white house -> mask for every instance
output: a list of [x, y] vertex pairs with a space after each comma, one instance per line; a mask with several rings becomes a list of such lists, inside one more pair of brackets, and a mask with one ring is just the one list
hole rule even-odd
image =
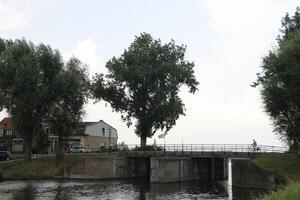
[[[69, 148], [73, 146], [81, 146], [93, 149], [94, 150], [99, 150], [102, 148], [107, 148], [110, 146], [116, 145], [117, 144], [118, 134], [116, 129], [102, 120], [101, 120], [97, 122], [80, 122], [77, 124], [76, 131], [66, 139], [65, 144], [66, 142], [66, 148]], [[54, 136], [54, 135], [49, 137], [50, 143], [51, 143], [50, 150], [51, 151], [52, 151], [56, 148], [57, 142], [57, 136]]]

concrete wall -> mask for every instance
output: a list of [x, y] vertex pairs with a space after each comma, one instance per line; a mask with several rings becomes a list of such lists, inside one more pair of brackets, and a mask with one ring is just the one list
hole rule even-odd
[[212, 173], [212, 159], [210, 158], [196, 158], [198, 159], [194, 159], [194, 176], [196, 179], [197, 180], [209, 180], [213, 178]]
[[70, 166], [66, 166], [64, 169], [64, 173], [63, 177], [65, 178], [84, 179], [100, 179], [123, 178], [127, 178], [128, 176], [127, 165], [128, 167], [127, 160], [124, 158], [114, 157], [116, 158], [85, 158], [79, 159], [74, 163], [70, 164]]
[[151, 161], [150, 182], [158, 182], [162, 183], [173, 182], [189, 181], [195, 179], [194, 175], [194, 171], [193, 160], [190, 158], [151, 158]]
[[224, 169], [226, 164], [223, 158], [209, 158], [205, 157], [193, 158], [179, 157], [175, 158], [157, 157], [152, 157], [151, 161], [150, 182], [159, 182], [163, 183], [172, 182], [179, 182], [195, 180], [223, 180], [227, 179], [227, 173]]
[[86, 157], [84, 158], [80, 158], [72, 163], [65, 167], [63, 177], [66, 178], [89, 179], [99, 179], [122, 178], [127, 178], [140, 177], [149, 178], [150, 182], [164, 183], [179, 182], [197, 180], [211, 180], [218, 176], [220, 179], [224, 178], [223, 168], [216, 167], [218, 162], [223, 164], [223, 160], [214, 158], [202, 158], [172, 157], [171, 158], [165, 157], [119, 157], [97, 158], [92, 158]]
[[274, 187], [274, 174], [271, 172], [260, 167], [250, 159], [231, 159], [232, 175], [232, 186], [242, 187], [253, 188], [270, 189]]
[[67, 166], [65, 166], [64, 171], [63, 178], [80, 179], [103, 179], [122, 178], [145, 177], [150, 175], [147, 172], [147, 163], [149, 167], [149, 162], [147, 162], [146, 158], [137, 158], [115, 157], [109, 157], [105, 158], [80, 158]]

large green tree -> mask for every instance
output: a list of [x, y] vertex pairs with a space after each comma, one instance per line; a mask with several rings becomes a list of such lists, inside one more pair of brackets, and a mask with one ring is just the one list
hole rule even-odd
[[46, 119], [46, 123], [50, 129], [51, 133], [52, 133], [58, 136], [58, 144], [56, 152], [56, 159], [58, 165], [64, 156], [64, 141], [71, 133], [75, 131], [76, 125], [81, 119], [82, 115], [84, 114], [84, 110], [83, 105], [87, 102], [87, 98], [89, 93], [89, 79], [85, 67], [79, 60], [75, 58], [71, 58], [66, 64], [65, 68], [57, 75], [55, 85], [57, 95], [55, 96], [57, 97], [51, 107]]
[[271, 51], [264, 58], [261, 66], [262, 72], [258, 74], [258, 78], [254, 85], [255, 86], [261, 85], [261, 93], [265, 107], [265, 111], [269, 114], [274, 125], [274, 131], [289, 145], [291, 150], [298, 152], [300, 140], [300, 10], [298, 7], [293, 17], [288, 15], [288, 14], [283, 18], [281, 32], [277, 39], [279, 47]]
[[109, 103], [114, 110], [122, 113], [122, 119], [127, 122], [128, 127], [132, 124], [132, 119], [136, 119], [135, 132], [141, 139], [141, 147], [145, 147], [146, 143], [147, 137], [152, 137], [157, 130], [168, 132], [175, 124], [180, 115], [184, 115], [184, 105], [179, 95], [181, 86], [186, 85], [191, 93], [196, 92], [198, 83], [194, 75], [194, 63], [184, 60], [186, 48], [184, 45], [175, 45], [174, 41], [164, 44], [159, 40], [153, 39], [151, 34], [143, 33], [136, 37], [134, 41], [124, 53], [118, 58], [114, 57], [107, 62], [106, 66], [109, 72], [107, 75], [101, 74], [96, 75], [93, 82], [92, 92], [94, 97], [99, 100], [103, 100]]
[[25, 160], [29, 161], [31, 157], [32, 139], [41, 131], [43, 118], [49, 110], [56, 97], [53, 85], [54, 86], [57, 74], [60, 72], [63, 66], [63, 62], [59, 52], [51, 49], [51, 47], [41, 44], [37, 46], [30, 42], [27, 42], [25, 39], [12, 41], [0, 39], [0, 106], [8, 111], [12, 116], [15, 130], [19, 133], [23, 135], [25, 146]]

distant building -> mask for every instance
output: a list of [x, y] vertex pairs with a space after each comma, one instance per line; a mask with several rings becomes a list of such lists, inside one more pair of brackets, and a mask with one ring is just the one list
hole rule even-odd
[[[100, 150], [104, 148], [111, 146], [117, 145], [118, 135], [116, 129], [102, 120], [96, 122], [78, 122], [75, 131], [67, 138], [65, 138], [65, 143], [68, 149], [74, 146], [80, 146], [89, 148], [93, 150]], [[8, 117], [4, 117], [0, 122], [0, 150], [6, 150], [14, 152], [22, 152], [24, 149], [23, 138], [14, 132], [13, 126], [12, 119]], [[46, 150], [51, 153], [55, 152], [57, 145], [57, 136], [48, 132], [48, 139]], [[36, 148], [37, 144], [36, 139], [34, 139], [32, 148]]]
[[[89, 148], [93, 150], [100, 150], [104, 148], [109, 148], [107, 147], [117, 145], [118, 136], [117, 131], [116, 129], [102, 120], [101, 120], [97, 122], [79, 122], [76, 127], [76, 129], [66, 140], [65, 138], [65, 142], [68, 148], [70, 148], [73, 146], [80, 146]], [[56, 149], [57, 141], [57, 136], [53, 135], [50, 135], [48, 140], [50, 141], [50, 151], [52, 152]]]
[[4, 117], [0, 122], [0, 150], [6, 150], [14, 152], [22, 152], [23, 150], [23, 139], [14, 131], [13, 126], [12, 119], [9, 117]]

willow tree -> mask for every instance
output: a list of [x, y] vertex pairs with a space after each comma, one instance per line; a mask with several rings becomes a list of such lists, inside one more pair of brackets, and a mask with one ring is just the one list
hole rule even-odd
[[89, 79], [86, 70], [85, 66], [79, 60], [75, 58], [71, 58], [66, 64], [65, 66], [57, 76], [55, 81], [56, 95], [57, 93], [55, 100], [52, 105], [46, 118], [46, 123], [50, 129], [51, 133], [52, 133], [58, 136], [58, 143], [56, 151], [56, 161], [58, 165], [64, 157], [64, 140], [71, 134], [75, 131], [76, 125], [81, 119], [81, 118], [84, 113], [84, 105], [87, 101], [87, 99], [89, 92]]
[[121, 112], [123, 121], [127, 122], [128, 127], [132, 124], [132, 120], [136, 119], [135, 132], [141, 139], [141, 147], [145, 147], [147, 138], [153, 136], [157, 130], [168, 132], [175, 124], [180, 115], [185, 115], [184, 104], [179, 95], [181, 86], [186, 85], [193, 94], [197, 89], [198, 83], [194, 75], [194, 63], [185, 60], [186, 45], [176, 45], [174, 41], [164, 44], [159, 40], [153, 39], [151, 35], [143, 32], [141, 35], [137, 36], [134, 41], [124, 53], [118, 58], [114, 57], [105, 64], [109, 74], [98, 74], [94, 77], [92, 89], [93, 96], [98, 100], [102, 100], [109, 102], [114, 111]]
[[300, 70], [300, 8], [297, 8], [294, 16], [289, 16], [288, 14], [283, 18], [282, 23], [281, 33], [277, 38], [278, 44], [278, 48], [270, 51], [268, 55], [264, 57], [261, 67], [262, 68], [262, 72], [258, 74], [258, 78], [254, 86], [261, 86], [261, 93], [265, 107], [265, 111], [269, 114], [274, 125], [274, 131], [289, 145], [291, 150], [297, 152], [300, 147]]
[[63, 62], [60, 53], [48, 46], [42, 44], [36, 45], [23, 39], [13, 41], [0, 39], [0, 105], [2, 109], [6, 109], [12, 116], [15, 130], [24, 137], [25, 160], [29, 161], [31, 158], [32, 141], [38, 134], [41, 130], [44, 117], [48, 113], [51, 106], [56, 97], [55, 89], [54, 87], [57, 74], [59, 73], [63, 66]]

